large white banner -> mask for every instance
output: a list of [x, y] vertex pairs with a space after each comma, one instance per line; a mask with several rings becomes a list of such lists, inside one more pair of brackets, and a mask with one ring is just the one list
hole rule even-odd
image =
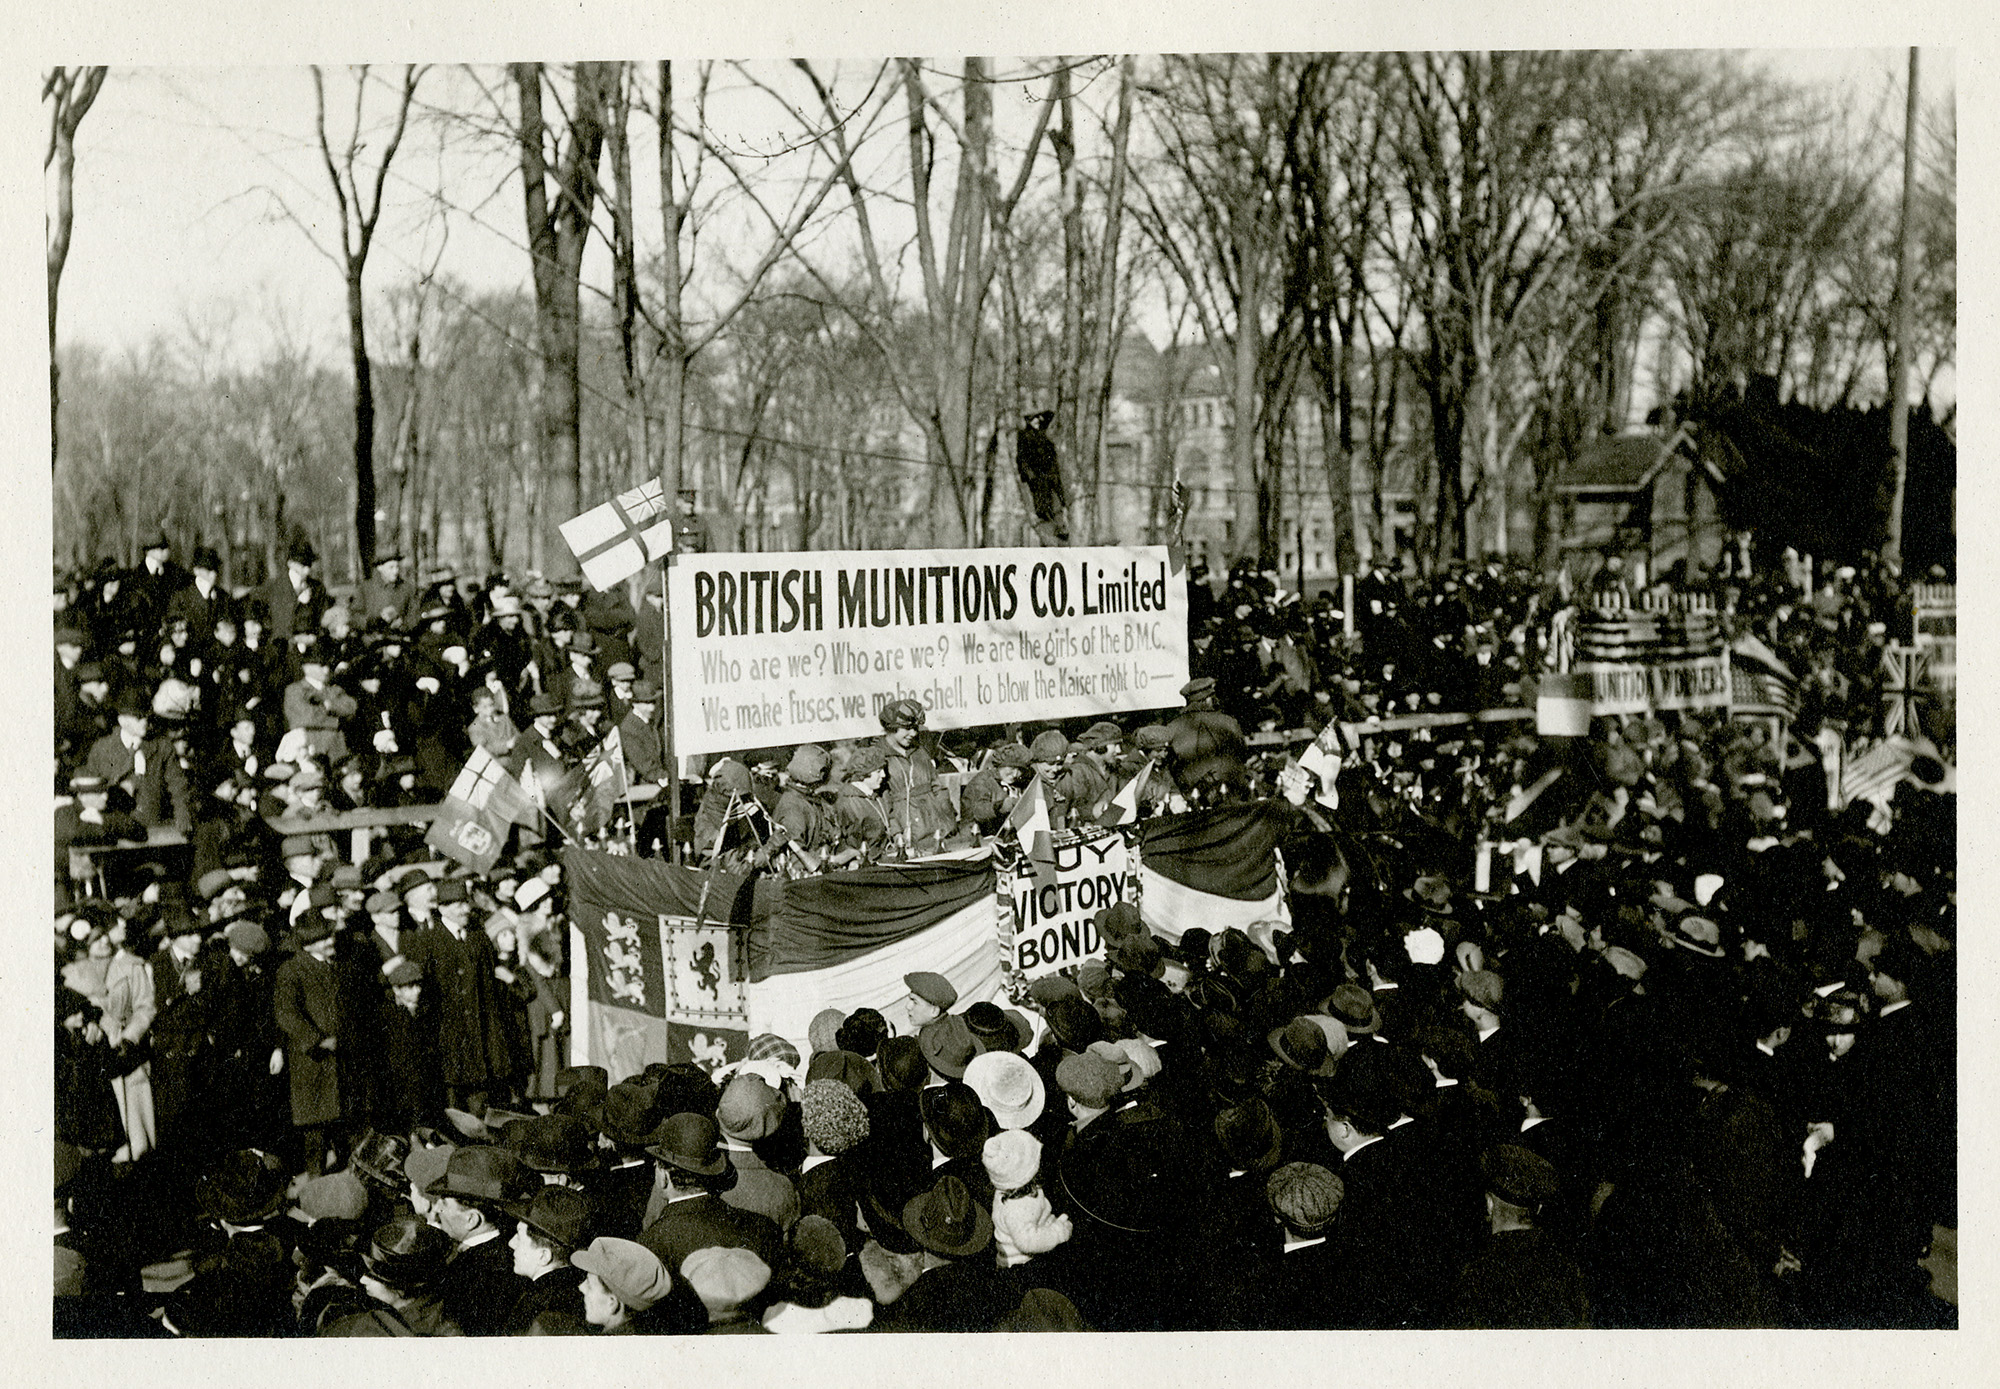
[[877, 711], [891, 700], [910, 698], [924, 706], [931, 729], [1092, 716], [1179, 706], [1188, 674], [1186, 578], [1171, 574], [1164, 546], [689, 555], [669, 570], [675, 748], [694, 753], [871, 736], [881, 732]]

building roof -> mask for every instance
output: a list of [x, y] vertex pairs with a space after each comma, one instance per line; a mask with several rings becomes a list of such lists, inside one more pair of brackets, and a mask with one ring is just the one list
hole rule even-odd
[[1666, 439], [1652, 432], [1638, 432], [1602, 437], [1589, 443], [1563, 467], [1557, 482], [1558, 491], [1571, 494], [1594, 492], [1631, 492], [1644, 489], [1668, 466], [1685, 434], [1680, 430]]

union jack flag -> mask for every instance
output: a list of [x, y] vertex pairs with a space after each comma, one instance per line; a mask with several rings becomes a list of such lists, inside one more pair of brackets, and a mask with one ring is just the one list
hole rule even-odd
[[1915, 736], [1921, 733], [1920, 704], [1929, 696], [1923, 688], [1928, 676], [1928, 654], [1917, 647], [1892, 644], [1883, 653], [1883, 668], [1885, 673], [1883, 729], [1885, 736]]

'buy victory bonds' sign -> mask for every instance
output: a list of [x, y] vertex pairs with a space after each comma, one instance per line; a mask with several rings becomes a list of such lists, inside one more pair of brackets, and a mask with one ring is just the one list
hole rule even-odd
[[869, 736], [880, 732], [878, 710], [891, 699], [916, 699], [933, 729], [1092, 716], [1177, 706], [1188, 672], [1185, 576], [1170, 574], [1165, 547], [1116, 547], [728, 554], [687, 556], [670, 573], [674, 737], [686, 754]]

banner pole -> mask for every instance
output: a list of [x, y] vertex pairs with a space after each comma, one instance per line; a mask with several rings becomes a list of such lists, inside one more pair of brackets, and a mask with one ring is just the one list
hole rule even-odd
[[680, 770], [674, 738], [674, 700], [671, 661], [671, 618], [668, 595], [668, 567], [675, 557], [670, 553], [662, 562], [662, 659], [661, 676], [666, 807], [666, 821], [669, 861], [678, 867], [682, 860], [680, 841], [675, 827], [678, 817], [680, 790]]

